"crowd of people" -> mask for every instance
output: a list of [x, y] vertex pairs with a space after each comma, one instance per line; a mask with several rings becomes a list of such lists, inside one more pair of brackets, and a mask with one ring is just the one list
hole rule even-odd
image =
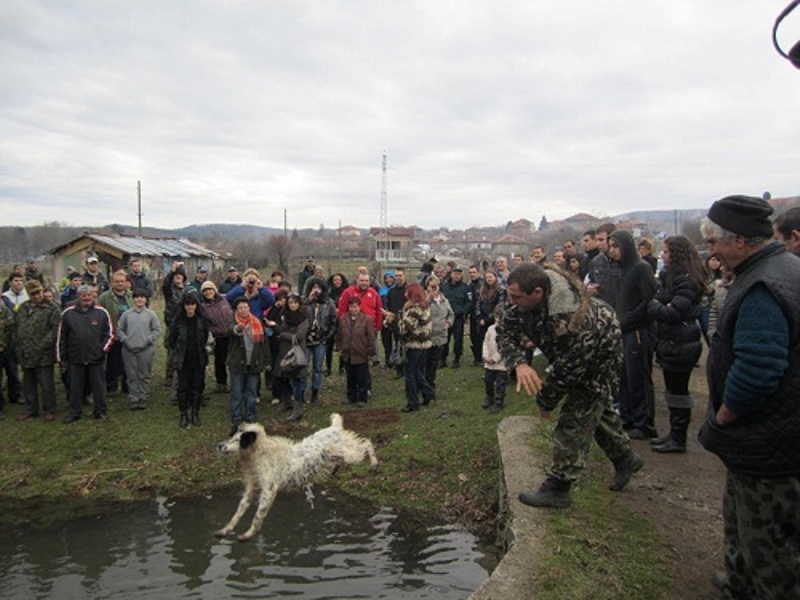
[[[649, 440], [653, 453], [685, 454], [694, 405], [689, 382], [707, 343], [710, 404], [699, 433], [702, 446], [721, 457], [728, 471], [724, 501], [726, 571], [716, 582], [731, 597], [778, 597], [797, 589], [798, 546], [800, 481], [800, 368], [800, 208], [788, 210], [772, 222], [770, 204], [758, 198], [734, 196], [715, 201], [700, 227], [708, 247], [705, 258], [688, 238], [677, 234], [662, 240], [658, 262], [655, 243], [607, 223], [584, 233], [580, 241], [567, 239], [548, 256], [545, 246], [535, 246], [529, 258], [497, 256], [491, 265], [427, 261], [413, 274], [400, 266], [383, 273], [380, 282], [363, 266], [349, 279], [343, 272], [328, 275], [308, 256], [294, 288], [282, 272], [273, 270], [266, 282], [255, 268], [240, 274], [233, 266], [218, 284], [200, 266], [190, 279], [182, 263], [175, 261], [162, 283], [165, 327], [149, 306], [155, 289], [138, 258], [106, 279], [95, 256], [88, 256], [83, 274], [70, 269], [60, 286], [51, 289], [33, 260], [16, 266], [4, 283], [0, 315], [0, 357], [10, 402], [25, 403], [20, 420], [55, 420], [55, 365], [67, 390], [67, 424], [80, 420], [88, 403], [95, 419], [107, 419], [107, 395], [126, 392], [131, 411], [147, 408], [156, 346], [162, 337], [168, 351], [165, 380], [178, 411], [180, 427], [200, 426], [207, 367], [213, 356], [215, 393], [229, 393], [232, 432], [243, 422], [254, 422], [263, 387], [268, 388], [273, 404], [283, 404], [291, 422], [302, 418], [305, 402], [319, 403], [324, 378], [332, 374], [334, 354], [346, 379], [346, 402], [366, 406], [372, 394], [372, 368], [381, 365], [404, 380], [406, 414], [436, 401], [438, 370], [461, 368], [466, 344], [473, 366], [481, 366], [485, 392], [482, 407], [495, 414], [504, 410], [507, 384], [533, 397], [543, 418], [559, 407], [552, 461], [539, 488], [518, 494], [522, 504], [559, 509], [571, 505], [570, 490], [584, 466], [592, 438], [615, 467], [608, 489], [620, 492], [645, 464], [630, 440]], [[660, 365], [669, 420], [667, 432], [656, 431], [653, 363]], [[544, 374], [531, 367], [533, 355], [542, 353], [549, 363]]]

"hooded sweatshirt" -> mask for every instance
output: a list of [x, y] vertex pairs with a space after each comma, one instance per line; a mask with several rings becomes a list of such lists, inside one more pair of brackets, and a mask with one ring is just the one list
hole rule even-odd
[[619, 262], [620, 266], [620, 282], [616, 302], [616, 313], [623, 333], [649, 327], [652, 323], [648, 313], [648, 305], [655, 295], [657, 290], [657, 285], [652, 268], [639, 256], [632, 234], [626, 230], [616, 230], [610, 234], [610, 238], [616, 241], [619, 246], [621, 257]]

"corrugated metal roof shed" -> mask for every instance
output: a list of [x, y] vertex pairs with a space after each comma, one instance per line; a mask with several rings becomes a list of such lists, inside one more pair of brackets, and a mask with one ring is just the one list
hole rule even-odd
[[[82, 237], [90, 238], [96, 242], [116, 249], [126, 254], [148, 256], [181, 257], [206, 257], [214, 259], [222, 258], [219, 254], [184, 238], [151, 238], [122, 235], [111, 235], [87, 232]], [[74, 240], [53, 249], [49, 253], [54, 254], [74, 242]]]

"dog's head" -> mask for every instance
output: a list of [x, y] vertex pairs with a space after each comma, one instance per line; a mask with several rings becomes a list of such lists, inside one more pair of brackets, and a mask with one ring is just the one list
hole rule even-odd
[[222, 455], [238, 454], [250, 451], [254, 448], [259, 438], [266, 435], [263, 426], [257, 423], [242, 423], [239, 427], [235, 434], [228, 440], [219, 443], [216, 450]]

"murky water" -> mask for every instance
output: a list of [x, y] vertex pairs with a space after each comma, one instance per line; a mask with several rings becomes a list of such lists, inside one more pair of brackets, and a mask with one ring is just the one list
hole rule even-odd
[[[38, 530], [27, 528], [0, 530], [0, 597], [9, 599], [52, 598], [61, 600], [76, 598], [333, 598], [465, 598], [481, 584], [495, 564], [494, 558], [481, 549], [472, 535], [456, 527], [423, 525], [393, 512], [353, 501], [338, 502], [318, 493], [313, 500], [300, 493], [279, 496], [260, 533], [251, 543], [240, 543], [232, 539], [219, 540], [211, 533], [230, 518], [239, 499], [233, 496], [176, 500], [160, 499], [94, 517], [77, 519]], [[249, 524], [250, 512], [238, 529], [242, 532]]]

